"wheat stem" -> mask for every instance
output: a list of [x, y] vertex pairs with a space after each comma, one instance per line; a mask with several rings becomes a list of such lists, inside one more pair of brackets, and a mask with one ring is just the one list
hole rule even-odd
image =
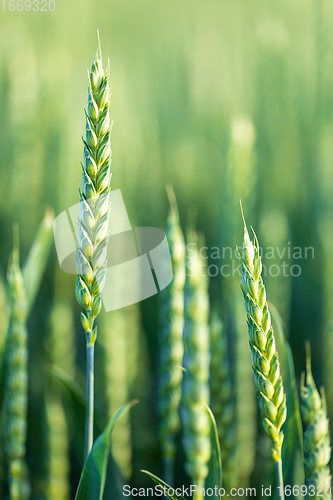
[[285, 498], [284, 491], [283, 469], [282, 464], [282, 460], [278, 460], [280, 461], [275, 462], [275, 466], [276, 474], [277, 485], [280, 487], [279, 492], [279, 498], [282, 500], [286, 499]]
[[87, 370], [86, 387], [86, 403], [85, 426], [85, 441], [84, 458], [86, 459], [92, 447], [93, 441], [93, 435], [94, 395], [94, 345], [88, 345], [86, 348]]

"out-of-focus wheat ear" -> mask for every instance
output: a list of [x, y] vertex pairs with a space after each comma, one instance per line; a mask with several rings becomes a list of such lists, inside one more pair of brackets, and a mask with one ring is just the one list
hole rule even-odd
[[[329, 466], [331, 455], [331, 451], [329, 421], [327, 417], [327, 411], [325, 393], [323, 388], [320, 395], [314, 381], [311, 368], [311, 362], [310, 347], [307, 343], [306, 364], [306, 373], [302, 375], [300, 401], [300, 407], [304, 430], [304, 458], [305, 480], [308, 487], [307, 498], [324, 498], [328, 500], [332, 499], [331, 492], [331, 478]], [[318, 496], [319, 486], [323, 494]], [[312, 496], [311, 486], [315, 494]]]
[[321, 219], [319, 225], [319, 233], [323, 250], [323, 263], [324, 267], [323, 272], [323, 291], [322, 295], [323, 299], [323, 340], [321, 344], [321, 350], [323, 361], [323, 378], [327, 402], [328, 415], [331, 420], [333, 417], [333, 365], [332, 361], [333, 357], [333, 268], [332, 263], [333, 241], [333, 236], [331, 230], [331, 211], [328, 211]]
[[9, 307], [5, 284], [4, 280], [0, 274], [0, 372], [1, 372], [4, 360], [5, 340], [8, 327], [9, 313]]
[[166, 234], [170, 250], [173, 272], [173, 279], [170, 285], [159, 293], [159, 328], [158, 332], [159, 352], [159, 361], [158, 365], [159, 383], [158, 407], [159, 413], [159, 430], [164, 468], [164, 479], [169, 486], [174, 484], [174, 463], [176, 451], [175, 439], [180, 427], [179, 408], [181, 397], [181, 393], [183, 349], [184, 305], [185, 265], [185, 240], [180, 224], [176, 199], [172, 187], [168, 185], [167, 189], [170, 205], [166, 228]]
[[187, 239], [187, 249], [191, 245], [191, 252], [187, 254], [185, 292], [184, 356], [183, 363], [184, 368], [181, 411], [183, 445], [186, 457], [185, 468], [193, 483], [201, 487], [196, 494], [200, 495], [208, 473], [208, 464], [211, 456], [210, 423], [206, 407], [209, 403], [210, 398], [209, 383], [210, 350], [209, 341], [209, 306], [208, 287], [209, 283], [205, 259], [203, 253], [205, 246], [203, 239], [199, 239], [194, 230], [190, 228]]
[[237, 456], [236, 439], [235, 402], [232, 387], [231, 369], [229, 360], [227, 332], [222, 320], [221, 315], [218, 308], [215, 303], [212, 308], [210, 323], [210, 343], [211, 353], [210, 376], [211, 408], [216, 420], [221, 452], [223, 475], [223, 485], [227, 492], [238, 483], [236, 462]]
[[242, 281], [241, 285], [246, 313], [253, 371], [258, 397], [259, 408], [264, 430], [273, 442], [272, 456], [276, 465], [278, 484], [282, 485], [283, 481], [282, 472], [282, 458], [281, 454], [283, 441], [282, 426], [286, 419], [286, 397], [284, 392], [280, 367], [271, 320], [270, 314], [266, 298], [266, 292], [262, 276], [262, 266], [258, 239], [254, 233], [254, 244], [250, 239], [244, 219], [244, 238], [242, 252], [240, 259], [242, 272]]
[[[289, 254], [290, 252], [290, 239], [291, 241], [290, 227], [287, 215], [281, 210], [276, 209], [268, 207], [261, 211], [259, 218], [259, 223], [261, 238], [261, 244], [265, 254], [269, 257], [270, 250], [275, 249], [273, 252], [274, 259], [267, 259], [267, 265], [265, 275], [266, 285], [270, 291], [270, 302], [275, 305], [284, 321], [288, 332], [291, 302], [292, 276], [290, 269], [292, 263]], [[273, 257], [271, 252], [270, 257]]]
[[237, 462], [239, 484], [243, 487], [249, 486], [252, 472], [254, 468], [257, 432], [257, 411], [256, 391], [251, 364], [251, 357], [248, 347], [248, 337], [247, 326], [244, 321], [244, 307], [241, 298], [237, 297], [235, 287], [230, 292], [230, 297], [233, 298], [230, 306], [232, 314], [231, 327], [234, 342], [233, 351], [234, 382], [236, 413], [235, 417], [237, 429], [236, 434]]
[[250, 214], [254, 214], [256, 199], [256, 190], [257, 176], [255, 147], [256, 137], [256, 131], [253, 123], [250, 117], [246, 115], [238, 115], [233, 118], [231, 125], [230, 138], [230, 142], [226, 167], [226, 179], [225, 186], [226, 192], [227, 210], [224, 215], [225, 221], [225, 228], [231, 237], [230, 241], [232, 245], [237, 242], [236, 237], [238, 233], [239, 221], [237, 216], [239, 199], [244, 201]]
[[[53, 379], [47, 380], [45, 401], [46, 413], [46, 442], [47, 450], [45, 464], [46, 475], [45, 484], [45, 493], [49, 500], [69, 500], [70, 490], [70, 466], [69, 443], [70, 439], [68, 422], [66, 416], [62, 398], [61, 389], [57, 381]], [[60, 271], [56, 274], [55, 281], [54, 303], [51, 311], [49, 325], [49, 333], [46, 344], [49, 362], [54, 366], [61, 368], [69, 375], [74, 375], [75, 369], [75, 339], [74, 320], [72, 302], [69, 297], [63, 297]]]
[[228, 312], [228, 323], [227, 327], [232, 341], [232, 363], [235, 382], [234, 386], [236, 413], [236, 426], [235, 445], [237, 449], [238, 482], [235, 486], [239, 485], [245, 488], [249, 485], [255, 462], [255, 455], [257, 431], [257, 407], [255, 389], [248, 346], [248, 337], [247, 328], [243, 318], [243, 301], [239, 294], [238, 263], [234, 250], [241, 234], [238, 211], [240, 197], [246, 204], [247, 212], [254, 217], [257, 199], [257, 186], [256, 137], [256, 130], [251, 117], [245, 114], [237, 114], [232, 119], [230, 127], [230, 139], [223, 188], [225, 195], [221, 197], [222, 203], [220, 230], [222, 247], [226, 249], [226, 265], [229, 257], [228, 250], [233, 249], [231, 259], [229, 276], [224, 276], [221, 284], [224, 301]]
[[48, 391], [45, 395], [47, 436], [46, 472], [45, 491], [48, 500], [69, 500], [70, 496], [70, 483], [69, 479], [70, 471], [69, 440], [69, 431], [65, 413], [61, 398], [58, 391], [52, 392]]
[[28, 382], [27, 363], [28, 354], [27, 347], [27, 331], [26, 327], [27, 313], [27, 304], [22, 275], [19, 263], [19, 251], [18, 228], [14, 227], [14, 248], [9, 262], [7, 279], [8, 283], [8, 297], [10, 305], [10, 313], [6, 349], [4, 419], [5, 451], [9, 472], [10, 500], [21, 500], [27, 487], [25, 473], [26, 468], [25, 464], [27, 423]]
[[[132, 306], [108, 313], [102, 313], [99, 317], [97, 321], [99, 329], [99, 348], [96, 352], [97, 358], [96, 358], [99, 369], [96, 373], [96, 399], [103, 409], [104, 420], [106, 424], [115, 411], [131, 399], [130, 395], [129, 366], [130, 363], [128, 345], [133, 339], [135, 326], [130, 320], [131, 311]], [[130, 420], [130, 415], [128, 412], [117, 424], [117, 432], [113, 433], [111, 437], [112, 449], [113, 457], [125, 479], [130, 480], [132, 473], [132, 447], [131, 440], [132, 434]]]
[[[130, 414], [131, 420], [132, 443], [133, 451], [133, 474], [132, 479], [135, 483], [141, 476], [140, 468], [143, 460], [148, 460], [151, 467], [155, 464], [155, 457], [158, 452], [158, 444], [155, 434], [150, 432], [155, 424], [155, 416], [152, 411], [151, 401], [154, 390], [151, 374], [149, 367], [151, 364], [147, 335], [143, 326], [140, 303], [138, 303], [126, 308], [127, 352], [126, 351], [127, 365], [127, 374], [129, 382], [129, 391], [130, 399], [138, 399], [140, 402]], [[146, 454], [149, 453], [150, 457]]]

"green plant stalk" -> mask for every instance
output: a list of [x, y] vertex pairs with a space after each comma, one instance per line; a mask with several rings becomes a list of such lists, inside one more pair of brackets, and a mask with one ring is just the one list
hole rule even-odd
[[285, 500], [284, 487], [283, 473], [282, 460], [277, 460], [279, 461], [275, 462], [276, 479], [278, 487], [279, 486], [281, 486], [280, 491], [279, 497], [281, 500]]
[[170, 285], [159, 294], [159, 390], [158, 407], [160, 420], [159, 425], [159, 435], [161, 444], [164, 468], [164, 480], [170, 485], [174, 485], [174, 464], [176, 451], [175, 436], [180, 429], [179, 408], [181, 397], [181, 386], [183, 373], [181, 367], [183, 356], [184, 296], [185, 274], [185, 243], [183, 234], [180, 226], [178, 210], [174, 193], [172, 187], [168, 186], [167, 190], [170, 203], [170, 209], [167, 220], [166, 233], [170, 250], [173, 272], [173, 279]]
[[204, 499], [205, 497], [203, 493], [204, 491], [204, 482], [202, 483], [196, 483], [196, 484], [198, 487], [197, 491], [194, 492], [193, 500], [197, 500]]
[[275, 338], [271, 322], [270, 314], [266, 298], [266, 292], [262, 277], [262, 265], [259, 250], [259, 243], [254, 233], [254, 245], [250, 239], [244, 219], [244, 240], [241, 258], [242, 278], [242, 289], [244, 297], [244, 303], [246, 311], [253, 370], [258, 397], [259, 408], [261, 413], [263, 428], [273, 442], [272, 455], [274, 462], [278, 462], [278, 485], [283, 488], [283, 478], [280, 472], [282, 457], [283, 432], [281, 428], [286, 419], [286, 397], [284, 392], [278, 356], [275, 343]]
[[86, 404], [85, 427], [85, 452], [84, 450], [85, 457], [87, 457], [92, 447], [93, 443], [93, 432], [94, 410], [94, 345], [87, 345], [86, 349], [87, 355], [87, 368], [86, 391]]
[[101, 293], [104, 285], [106, 270], [107, 245], [109, 237], [108, 226], [110, 206], [111, 158], [111, 148], [110, 144], [111, 130], [109, 115], [109, 104], [110, 96], [108, 78], [108, 71], [103, 70], [101, 51], [100, 46], [93, 61], [89, 77], [88, 100], [86, 112], [86, 126], [84, 142], [84, 161], [82, 165], [82, 189], [80, 193], [80, 211], [78, 223], [78, 242], [76, 256], [78, 277], [76, 287], [76, 298], [85, 311], [81, 313], [81, 322], [86, 335], [87, 349], [87, 377], [85, 447], [85, 459], [89, 453], [93, 442], [94, 392], [94, 365], [93, 360], [97, 329], [94, 323], [102, 307]]

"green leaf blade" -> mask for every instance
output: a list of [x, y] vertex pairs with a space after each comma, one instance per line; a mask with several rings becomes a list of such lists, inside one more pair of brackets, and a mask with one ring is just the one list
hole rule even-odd
[[28, 313], [30, 312], [36, 297], [49, 255], [51, 246], [53, 239], [53, 229], [54, 213], [52, 209], [47, 209], [44, 216], [22, 268], [23, 279], [27, 300], [27, 305]]
[[[166, 494], [169, 490], [169, 492], [173, 491], [177, 489], [170, 486], [161, 479], [156, 476], [153, 474], [145, 470], [140, 471], [148, 475], [155, 483], [165, 489]], [[186, 500], [182, 496], [174, 494], [172, 495], [166, 495], [172, 500]]]
[[132, 401], [119, 409], [110, 420], [109, 423], [104, 431], [97, 439], [94, 444], [92, 449], [85, 462], [78, 487], [75, 498], [75, 500], [102, 500], [105, 486], [106, 474], [111, 445], [111, 435], [117, 420], [127, 412], [138, 401]]
[[[211, 488], [216, 492], [215, 488], [217, 487], [217, 491], [222, 488], [222, 465], [220, 448], [217, 427], [216, 423], [215, 418], [211, 409], [207, 405], [206, 407], [211, 423], [211, 457], [209, 465], [209, 473], [206, 479], [205, 484], [205, 489]], [[210, 499], [220, 500], [220, 496], [214, 494], [213, 496], [209, 496]]]

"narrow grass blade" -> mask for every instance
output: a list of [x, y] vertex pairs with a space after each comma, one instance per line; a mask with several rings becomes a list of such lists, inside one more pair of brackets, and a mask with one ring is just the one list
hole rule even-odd
[[158, 485], [162, 487], [163, 491], [165, 491], [166, 496], [172, 500], [186, 500], [182, 496], [174, 494], [170, 494], [174, 492], [174, 489], [166, 483], [164, 481], [148, 471], [142, 470], [142, 472], [146, 474]]
[[65, 387], [75, 402], [77, 406], [84, 408], [85, 406], [85, 396], [84, 391], [81, 387], [73, 378], [73, 377], [66, 372], [62, 369], [56, 366], [52, 366], [51, 371], [52, 375]]
[[[53, 221], [54, 217], [52, 209], [48, 209], [40, 225], [32, 245], [22, 268], [24, 287], [27, 304], [27, 317], [29, 314], [34, 302], [47, 261], [53, 237]], [[0, 412], [2, 407], [4, 396], [5, 364], [4, 362], [6, 355], [7, 344], [5, 338], [3, 349], [0, 355]]]
[[45, 269], [45, 268], [53, 239], [53, 226], [54, 214], [52, 209], [48, 209], [39, 227], [36, 235], [22, 268], [22, 271], [27, 302], [28, 315], [32, 307]]
[[113, 416], [103, 433], [99, 436], [94, 445], [85, 462], [76, 494], [75, 500], [102, 500], [105, 485], [107, 465], [110, 453], [110, 446], [111, 434], [116, 423], [119, 418], [134, 405], [138, 401], [133, 401], [121, 407]]
[[299, 469], [295, 466], [298, 462], [298, 458], [303, 456], [303, 437], [302, 424], [299, 406], [299, 402], [293, 358], [290, 346], [286, 338], [282, 320], [276, 308], [270, 303], [270, 309], [278, 348], [279, 356], [286, 395], [286, 399], [288, 418], [284, 427], [284, 431], [285, 435], [282, 459], [283, 457], [285, 480], [287, 484], [304, 484], [304, 477], [295, 477], [295, 473]]
[[[209, 473], [206, 479], [205, 484], [205, 489], [212, 488], [215, 492], [215, 487], [222, 488], [222, 468], [221, 455], [217, 428], [215, 418], [210, 408], [207, 406], [207, 410], [211, 423], [211, 457], [209, 465]], [[208, 497], [216, 500], [220, 500], [220, 495], [215, 495], [210, 497]]]

